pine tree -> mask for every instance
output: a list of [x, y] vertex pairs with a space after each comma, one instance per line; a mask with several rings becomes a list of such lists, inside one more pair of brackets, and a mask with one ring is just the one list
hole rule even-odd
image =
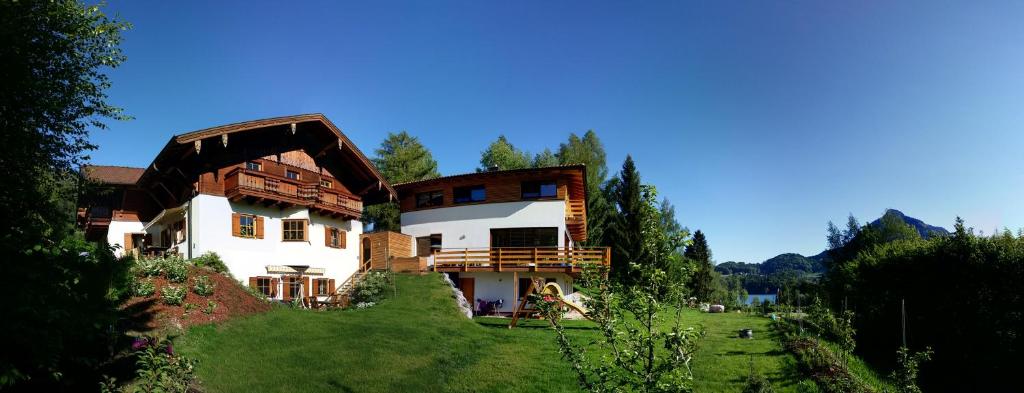
[[612, 247], [612, 274], [620, 280], [629, 280], [629, 263], [646, 264], [642, 234], [641, 212], [642, 207], [640, 176], [631, 157], [627, 155], [619, 176], [613, 181], [609, 182], [609, 191], [610, 200], [614, 202], [616, 210], [608, 230], [605, 233], [604, 243]]
[[693, 296], [697, 297], [699, 301], [708, 301], [713, 295], [715, 288], [715, 275], [714, 268], [711, 262], [711, 252], [708, 246], [705, 235], [701, 230], [697, 230], [694, 234], [691, 244], [687, 246], [684, 252], [684, 256], [696, 265], [696, 270], [691, 280], [691, 288], [693, 292]]
[[494, 167], [500, 170], [506, 170], [528, 168], [533, 164], [529, 154], [520, 150], [510, 143], [504, 135], [500, 135], [496, 141], [491, 143], [485, 150], [481, 152], [480, 167], [477, 172], [487, 171]]
[[[376, 157], [372, 160], [384, 178], [391, 184], [422, 180], [439, 177], [438, 166], [431, 153], [416, 137], [409, 135], [405, 130], [398, 133], [390, 133], [375, 151]], [[373, 224], [373, 231], [379, 231], [389, 230], [396, 231], [400, 230], [400, 213], [396, 202], [390, 202], [366, 207], [364, 215], [369, 223]]]

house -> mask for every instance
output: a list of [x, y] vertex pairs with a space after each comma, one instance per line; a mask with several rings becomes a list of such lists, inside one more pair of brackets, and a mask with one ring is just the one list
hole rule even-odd
[[558, 284], [566, 295], [573, 293], [573, 280], [579, 277], [583, 266], [589, 264], [609, 265], [610, 253], [608, 248], [589, 248], [579, 245], [587, 239], [586, 214], [586, 168], [582, 164], [552, 167], [478, 172], [394, 185], [398, 193], [402, 233], [414, 237], [417, 256], [431, 257], [434, 270], [448, 274], [461, 290], [471, 304], [500, 301], [500, 307], [488, 307], [488, 312], [511, 313], [527, 289], [532, 276]]
[[217, 252], [235, 277], [274, 299], [287, 301], [297, 297], [329, 294], [363, 269], [359, 240], [364, 228], [360, 220], [364, 205], [396, 200], [397, 194], [360, 150], [332, 123], [320, 113], [250, 121], [205, 129], [173, 136], [146, 168], [89, 166], [82, 169], [84, 176], [97, 182], [103, 191], [80, 201], [79, 222], [89, 238], [119, 246], [118, 253], [170, 254], [192, 259], [209, 251]]

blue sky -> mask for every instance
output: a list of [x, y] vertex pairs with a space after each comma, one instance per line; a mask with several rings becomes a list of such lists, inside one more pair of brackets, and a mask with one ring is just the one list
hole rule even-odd
[[1024, 227], [1024, 44], [1024, 2], [860, 2], [514, 2], [143, 2], [111, 1], [107, 9], [136, 26], [124, 36], [127, 63], [112, 73], [111, 100], [136, 118], [94, 133], [93, 163], [145, 167], [172, 135], [220, 124], [296, 113], [323, 112], [369, 155], [389, 131], [406, 130], [420, 138], [438, 160], [443, 174], [473, 171], [482, 149], [503, 132], [516, 146], [532, 152], [555, 147], [572, 132], [596, 131], [606, 146], [610, 172], [616, 172], [627, 154], [634, 156], [642, 176], [675, 204], [681, 224], [706, 231], [715, 259], [759, 262], [782, 252], [817, 253], [823, 249], [826, 221], [844, 221], [848, 212], [866, 221], [892, 206], [934, 225], [949, 227], [957, 214], [979, 229]]

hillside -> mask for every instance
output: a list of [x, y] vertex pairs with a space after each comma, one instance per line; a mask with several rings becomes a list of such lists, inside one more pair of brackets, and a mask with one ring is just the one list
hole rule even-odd
[[[896, 209], [887, 209], [883, 216], [890, 215], [894, 215], [901, 219], [905, 223], [914, 227], [923, 239], [927, 239], [934, 235], [943, 236], [950, 235], [949, 231], [942, 227], [930, 225], [916, 218], [908, 216]], [[878, 227], [881, 226], [882, 217], [869, 223], [874, 227]]]
[[[530, 320], [514, 330], [506, 329], [508, 319], [487, 318], [467, 319], [457, 312], [449, 290], [435, 274], [420, 276], [396, 276], [398, 295], [366, 310], [312, 312], [281, 307], [268, 312], [215, 325], [195, 326], [177, 341], [179, 351], [200, 360], [197, 371], [207, 392], [288, 391], [295, 392], [346, 391], [377, 392], [408, 391], [439, 391], [462, 392], [578, 391], [574, 375], [558, 353], [553, 336], [545, 321]], [[792, 392], [800, 378], [793, 369], [794, 359], [782, 349], [774, 332], [769, 329], [770, 319], [742, 314], [708, 314], [687, 310], [684, 319], [707, 330], [693, 367], [697, 392], [741, 392], [751, 363], [771, 380], [777, 392]], [[567, 321], [570, 334], [582, 340], [599, 335], [590, 321]], [[754, 328], [756, 339], [744, 340], [734, 338], [739, 328]]]

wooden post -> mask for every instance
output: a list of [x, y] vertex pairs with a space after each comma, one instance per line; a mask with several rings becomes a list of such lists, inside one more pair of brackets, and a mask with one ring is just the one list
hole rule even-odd
[[533, 263], [532, 271], [537, 271], [538, 266], [537, 253], [538, 251], [536, 247], [534, 247], [532, 253], [532, 265]]
[[465, 248], [464, 253], [464, 262], [463, 271], [468, 271], [469, 257], [469, 255], [468, 248]]
[[502, 272], [502, 248], [499, 247], [498, 250], [497, 266], [497, 270], [498, 272]]

